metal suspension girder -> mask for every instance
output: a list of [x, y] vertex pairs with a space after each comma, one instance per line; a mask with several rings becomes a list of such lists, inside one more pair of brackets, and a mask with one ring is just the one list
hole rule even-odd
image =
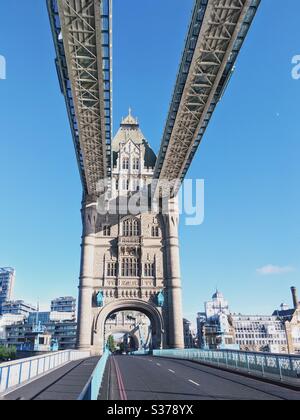
[[260, 0], [196, 0], [191, 22], [169, 112], [155, 171], [154, 179], [162, 181], [177, 182], [176, 190], [184, 179], [200, 143], [217, 104], [220, 100], [227, 86], [240, 50], [260, 4]]
[[47, 0], [48, 8], [56, 51], [57, 56], [56, 63], [62, 91], [66, 101], [77, 158], [85, 194], [93, 195], [97, 194], [97, 185], [100, 180], [111, 177], [112, 156], [111, 151], [112, 127], [112, 5], [111, 0]]

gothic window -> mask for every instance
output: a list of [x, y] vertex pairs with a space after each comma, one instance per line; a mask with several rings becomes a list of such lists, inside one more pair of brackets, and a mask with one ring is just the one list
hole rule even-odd
[[139, 181], [138, 179], [134, 179], [132, 185], [133, 192], [134, 191], [139, 191]]
[[139, 262], [137, 258], [123, 258], [122, 262], [121, 273], [123, 277], [138, 277], [139, 275]]
[[116, 277], [117, 275], [117, 264], [114, 262], [112, 262], [107, 264], [107, 276], [110, 277]]
[[144, 270], [145, 277], [154, 277], [154, 263], [145, 263]]
[[140, 163], [138, 158], [134, 158], [132, 164], [133, 162], [133, 170], [139, 170], [140, 166]]
[[122, 169], [124, 170], [128, 170], [129, 168], [129, 160], [128, 158], [124, 158], [122, 164]]
[[103, 236], [107, 237], [111, 236], [111, 227], [108, 225], [104, 225], [103, 228]]
[[157, 226], [153, 226], [152, 228], [152, 232], [150, 233], [152, 233], [152, 237], [160, 237], [160, 228]]
[[139, 236], [140, 234], [140, 225], [138, 220], [136, 219], [128, 219], [123, 222], [123, 235], [127, 237]]
[[122, 184], [122, 188], [124, 191], [128, 191], [129, 189], [129, 180], [125, 179], [124, 178]]

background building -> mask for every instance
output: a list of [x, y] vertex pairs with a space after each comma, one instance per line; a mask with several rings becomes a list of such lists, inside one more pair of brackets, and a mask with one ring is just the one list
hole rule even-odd
[[229, 305], [228, 302], [221, 293], [217, 290], [215, 294], [212, 296], [212, 300], [205, 303], [205, 313], [198, 313], [197, 320], [197, 328], [198, 346], [202, 348], [213, 349], [238, 349], [235, 339], [235, 333], [230, 315]]
[[193, 334], [192, 324], [190, 321], [184, 318], [183, 321], [184, 340], [185, 349], [186, 348], [194, 348], [196, 339], [194, 332]]
[[72, 314], [74, 319], [76, 318], [76, 299], [73, 297], [68, 296], [70, 297], [60, 297], [55, 299], [51, 301], [51, 312], [61, 312], [70, 313]]
[[[62, 350], [75, 348], [76, 342], [76, 338], [77, 324], [75, 319], [76, 299], [69, 297], [67, 298], [59, 298], [52, 301], [51, 308], [56, 309], [56, 311], [41, 312], [37, 311], [34, 307], [21, 301], [17, 301], [7, 302], [3, 305], [4, 313], [0, 318], [0, 343], [9, 346], [16, 346], [19, 351], [48, 351], [52, 349], [57, 349]], [[66, 311], [62, 312], [63, 308]]]
[[26, 318], [24, 315], [6, 314], [1, 316], [0, 317], [0, 345], [4, 345], [6, 344], [7, 332], [7, 327], [18, 324], [24, 324]]
[[27, 303], [22, 300], [17, 300], [15, 301], [8, 301], [3, 303], [2, 306], [2, 315], [8, 314], [23, 315], [27, 317], [32, 313], [34, 312], [35, 313], [37, 309], [32, 305]]
[[217, 291], [213, 296], [211, 301], [205, 303], [205, 312], [199, 312], [197, 318], [197, 327], [198, 345], [200, 348], [215, 349], [239, 349], [243, 351], [300, 354], [300, 304], [298, 300], [296, 287], [292, 287], [293, 307], [291, 310], [287, 305], [282, 304], [280, 310], [274, 311], [273, 315], [253, 315], [231, 314], [228, 303], [220, 292]]
[[225, 315], [229, 315], [230, 313], [228, 301], [224, 298], [223, 294], [221, 293], [217, 290], [215, 294], [212, 296], [212, 300], [205, 303], [205, 314], [207, 319], [209, 320], [219, 316], [221, 313]]
[[233, 324], [236, 335], [236, 342], [239, 346], [240, 350], [245, 351], [280, 353], [287, 353], [288, 351], [286, 332], [284, 323], [276, 316], [267, 316], [253, 315], [249, 316], [243, 315], [232, 315]]
[[294, 354], [300, 354], [300, 303], [298, 299], [297, 290], [295, 287], [291, 287], [293, 302], [293, 307], [291, 310], [286, 304], [282, 304], [280, 310], [276, 310], [272, 315], [275, 316], [284, 324], [285, 328], [288, 349], [289, 353]]
[[9, 268], [0, 268], [0, 316], [2, 312], [2, 307], [3, 303], [12, 299], [13, 292], [15, 280], [15, 270], [12, 268], [7, 267]]

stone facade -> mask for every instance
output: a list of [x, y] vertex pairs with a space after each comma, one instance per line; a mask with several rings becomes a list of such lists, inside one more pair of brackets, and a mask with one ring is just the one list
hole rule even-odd
[[288, 352], [292, 354], [300, 354], [300, 303], [298, 299], [297, 290], [294, 286], [291, 289], [293, 301], [293, 307], [291, 310], [288, 305], [282, 304], [280, 310], [276, 310], [272, 315], [275, 316], [284, 324], [286, 335], [287, 342]]
[[79, 302], [78, 348], [91, 350], [95, 354], [101, 354], [104, 347], [104, 334], [105, 322], [113, 313], [126, 310], [137, 310], [148, 316], [152, 325], [152, 343], [155, 348], [167, 347], [184, 348], [182, 321], [181, 285], [180, 276], [178, 231], [179, 218], [175, 201], [171, 203], [173, 211], [166, 215], [151, 211], [130, 214], [123, 205], [136, 193], [147, 190], [152, 181], [156, 157], [140, 129], [138, 122], [130, 113], [122, 122], [119, 130], [113, 141], [113, 167], [110, 199], [105, 204], [109, 210], [116, 209], [116, 213], [99, 211], [99, 201], [92, 197], [86, 197], [83, 203], [82, 213], [83, 223], [83, 234]]
[[236, 333], [236, 342], [239, 346], [240, 350], [245, 351], [256, 352], [287, 353], [288, 351], [285, 328], [283, 322], [276, 316], [252, 315], [232, 315], [233, 326]]

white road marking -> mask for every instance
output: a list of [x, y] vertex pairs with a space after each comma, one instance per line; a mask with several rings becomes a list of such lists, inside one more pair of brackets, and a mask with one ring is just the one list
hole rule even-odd
[[174, 371], [170, 369], [168, 369], [168, 371], [174, 374], [175, 374], [175, 371]]
[[189, 382], [197, 386], [201, 386], [200, 385], [192, 380], [189, 379]]
[[158, 363], [157, 362], [157, 366], [161, 367], [160, 366], [162, 365]]

